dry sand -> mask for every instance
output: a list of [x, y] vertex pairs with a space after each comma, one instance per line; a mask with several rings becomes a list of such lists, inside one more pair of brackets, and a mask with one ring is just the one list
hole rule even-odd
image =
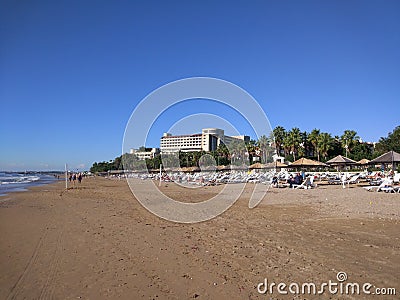
[[[223, 299], [397, 299], [400, 292], [400, 194], [372, 193], [358, 187], [344, 189], [340, 186], [322, 186], [309, 190], [270, 189], [259, 206], [253, 209], [248, 209], [248, 202], [253, 186], [248, 185], [238, 202], [220, 216], [209, 221], [195, 224], [178, 224], [163, 220], [150, 213], [137, 202], [125, 181], [90, 178], [74, 189], [63, 191], [63, 182], [33, 188], [27, 192], [14, 193], [0, 198], [0, 254], [0, 299], [9, 299]], [[277, 293], [264, 295], [258, 294], [256, 286], [266, 278], [271, 282], [299, 283], [312, 282], [319, 284], [331, 280], [337, 282], [336, 275], [338, 271], [347, 272], [348, 282], [371, 283], [378, 287], [396, 287], [397, 296], [334, 296], [327, 292], [321, 295], [284, 296]], [[161, 190], [178, 200], [201, 201], [217, 194], [222, 187], [204, 187], [195, 190], [182, 188], [172, 183], [163, 183]]]

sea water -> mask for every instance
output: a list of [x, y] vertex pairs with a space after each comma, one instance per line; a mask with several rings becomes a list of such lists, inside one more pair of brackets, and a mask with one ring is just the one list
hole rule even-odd
[[51, 183], [58, 179], [53, 175], [36, 173], [27, 173], [5, 172], [0, 172], [0, 196], [3, 196], [11, 192], [20, 191], [25, 191], [29, 187]]

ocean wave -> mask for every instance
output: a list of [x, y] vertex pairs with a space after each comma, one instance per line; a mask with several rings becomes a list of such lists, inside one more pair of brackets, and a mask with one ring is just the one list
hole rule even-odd
[[40, 176], [30, 175], [28, 176], [4, 176], [0, 177], [0, 184], [4, 185], [5, 184], [14, 184], [29, 183], [34, 182], [40, 180]]

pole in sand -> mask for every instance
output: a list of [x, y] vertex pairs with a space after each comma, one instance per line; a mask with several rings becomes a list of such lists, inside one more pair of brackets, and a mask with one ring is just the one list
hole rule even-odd
[[67, 170], [67, 164], [65, 164], [65, 188], [67, 191], [68, 187], [68, 170], [67, 172], [68, 168]]
[[161, 180], [162, 170], [162, 164], [160, 164], [159, 178], [160, 178], [159, 182], [159, 186], [161, 186], [161, 182], [162, 178]]

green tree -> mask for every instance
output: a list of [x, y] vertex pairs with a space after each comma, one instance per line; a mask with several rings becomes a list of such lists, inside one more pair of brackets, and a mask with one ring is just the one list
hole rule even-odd
[[300, 142], [298, 150], [299, 157], [303, 157], [307, 155], [309, 146], [308, 145], [308, 135], [306, 131], [300, 133], [301, 142]]
[[356, 143], [360, 138], [357, 136], [357, 132], [353, 130], [345, 130], [343, 134], [340, 138], [340, 139], [343, 149], [345, 149], [345, 154], [347, 158], [349, 151], [350, 153]]
[[273, 129], [273, 131], [274, 141], [276, 150], [278, 155], [281, 155], [282, 147], [284, 143], [285, 138], [287, 134], [285, 129], [281, 126], [278, 126]]
[[268, 162], [267, 161], [268, 151], [269, 145], [270, 147], [270, 142], [268, 138], [264, 135], [260, 136], [257, 142], [258, 147], [260, 148], [262, 160], [261, 162], [264, 163]]
[[344, 149], [343, 149], [341, 141], [339, 136], [335, 136], [332, 138], [330, 150], [329, 148], [328, 153], [328, 158], [332, 158], [338, 155], [343, 155], [343, 153]]
[[240, 165], [244, 163], [245, 153], [247, 153], [247, 150], [244, 141], [238, 140], [233, 140], [228, 146], [229, 149], [231, 154], [231, 157], [233, 164], [238, 165]]
[[326, 160], [327, 156], [328, 156], [328, 152], [332, 147], [332, 140], [333, 140], [330, 134], [328, 133], [321, 133], [318, 138], [318, 148], [325, 160]]
[[120, 156], [115, 158], [112, 164], [113, 164], [113, 169], [116, 170], [122, 170], [123, 168], [122, 159], [122, 155]]
[[397, 152], [400, 153], [400, 126], [398, 126], [393, 130], [394, 131], [389, 133], [387, 137], [381, 137], [378, 143], [376, 144], [375, 149], [378, 155], [392, 150]]
[[309, 135], [308, 134], [308, 139], [313, 148], [313, 153], [314, 157], [315, 155], [317, 156], [317, 160], [320, 161], [320, 153], [318, 145], [318, 142], [320, 134], [321, 133], [319, 129], [313, 129]]
[[103, 172], [107, 172], [111, 170], [112, 170], [112, 165], [113, 161], [112, 160], [108, 162], [105, 161], [97, 163], [98, 162], [94, 162], [91, 168], [90, 167], [90, 172], [95, 173]]
[[245, 142], [247, 150], [247, 152], [249, 156], [249, 159], [250, 165], [253, 161], [253, 157], [255, 154], [255, 153], [257, 146], [257, 142], [255, 140], [251, 140], [247, 142]]
[[371, 160], [372, 158], [373, 151], [373, 147], [372, 146], [365, 143], [361, 143], [357, 142], [354, 146], [352, 150], [352, 152], [349, 158], [354, 159], [352, 160], [358, 161], [365, 158]]
[[229, 165], [230, 163], [229, 155], [230, 156], [229, 150], [225, 144], [224, 143], [220, 143], [216, 150], [217, 155], [215, 158], [217, 162], [218, 165]]
[[287, 134], [284, 140], [284, 144], [287, 149], [289, 149], [290, 152], [293, 156], [294, 162], [296, 159], [296, 155], [298, 151], [299, 146], [302, 140], [301, 137], [301, 133], [299, 128], [295, 127], [296, 128], [292, 128]]

